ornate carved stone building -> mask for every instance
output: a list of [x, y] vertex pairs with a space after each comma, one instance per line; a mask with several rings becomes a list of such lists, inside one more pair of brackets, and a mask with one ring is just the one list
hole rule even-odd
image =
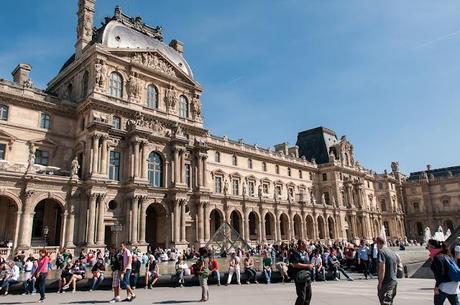
[[409, 238], [423, 240], [425, 227], [429, 227], [433, 233], [440, 225], [445, 232], [448, 228], [453, 232], [460, 224], [460, 166], [434, 169], [428, 164], [426, 171], [412, 172], [404, 184], [406, 208], [406, 222], [407, 234]]
[[29, 76], [30, 66], [22, 63], [13, 72], [14, 81], [0, 80], [0, 240], [11, 241], [15, 249], [28, 249], [38, 247], [96, 248], [126, 240], [141, 247], [200, 245], [204, 244], [224, 221], [229, 222], [250, 243], [286, 241], [302, 237], [318, 239], [369, 238], [378, 234], [383, 224], [391, 238], [400, 238], [405, 235], [403, 223], [401, 179], [396, 163], [392, 173], [377, 174], [362, 167], [354, 158], [353, 147], [345, 137], [338, 139], [333, 131], [321, 127], [299, 133], [296, 147], [290, 147], [285, 143], [277, 145], [271, 150], [212, 135], [203, 127], [200, 97], [203, 91], [183, 55], [185, 46], [179, 41], [163, 42], [162, 28], [147, 26], [140, 17], [129, 18], [117, 6], [113, 18], [107, 18], [101, 27], [93, 30], [94, 0], [79, 0], [76, 52], [71, 56], [45, 90], [35, 89]]

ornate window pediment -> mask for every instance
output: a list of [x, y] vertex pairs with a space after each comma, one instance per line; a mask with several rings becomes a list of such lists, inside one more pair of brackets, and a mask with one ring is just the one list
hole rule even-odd
[[8, 145], [8, 149], [12, 150], [11, 149], [13, 144], [16, 140], [17, 138], [14, 136], [3, 130], [0, 130], [0, 142], [7, 143]]

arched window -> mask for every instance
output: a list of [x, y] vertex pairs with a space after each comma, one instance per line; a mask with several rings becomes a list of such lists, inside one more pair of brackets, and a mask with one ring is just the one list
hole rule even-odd
[[147, 106], [151, 108], [157, 108], [159, 107], [158, 100], [158, 92], [157, 88], [153, 85], [149, 85], [147, 89]]
[[110, 75], [109, 86], [109, 94], [114, 97], [118, 98], [122, 98], [123, 96], [123, 80], [122, 76], [118, 73], [113, 71]]
[[82, 85], [81, 98], [85, 98], [88, 94], [89, 84], [89, 72], [87, 71], [86, 70], [83, 76], [82, 83]]
[[189, 105], [187, 98], [183, 95], [180, 96], [179, 107], [179, 117], [184, 118], [188, 118], [189, 114]]
[[148, 163], [148, 174], [149, 184], [152, 186], [157, 187], [161, 187], [162, 185], [162, 160], [159, 154], [155, 152], [153, 152], [149, 154]]

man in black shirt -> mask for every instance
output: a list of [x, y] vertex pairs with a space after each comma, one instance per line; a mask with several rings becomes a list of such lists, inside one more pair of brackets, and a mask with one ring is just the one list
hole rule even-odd
[[312, 295], [311, 284], [311, 278], [310, 276], [311, 270], [314, 266], [310, 263], [310, 259], [307, 253], [307, 249], [308, 243], [306, 240], [299, 240], [297, 243], [297, 249], [292, 251], [291, 252], [289, 258], [289, 276], [294, 279], [296, 288], [297, 297], [295, 305], [310, 305]]

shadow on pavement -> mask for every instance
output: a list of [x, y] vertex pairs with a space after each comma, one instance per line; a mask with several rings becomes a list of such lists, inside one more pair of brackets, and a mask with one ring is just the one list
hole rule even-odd
[[152, 303], [155, 304], [179, 304], [192, 303], [196, 303], [200, 301], [191, 300], [185, 301], [187, 300], [178, 301], [180, 300], [165, 300], [167, 301], [163, 301]]

